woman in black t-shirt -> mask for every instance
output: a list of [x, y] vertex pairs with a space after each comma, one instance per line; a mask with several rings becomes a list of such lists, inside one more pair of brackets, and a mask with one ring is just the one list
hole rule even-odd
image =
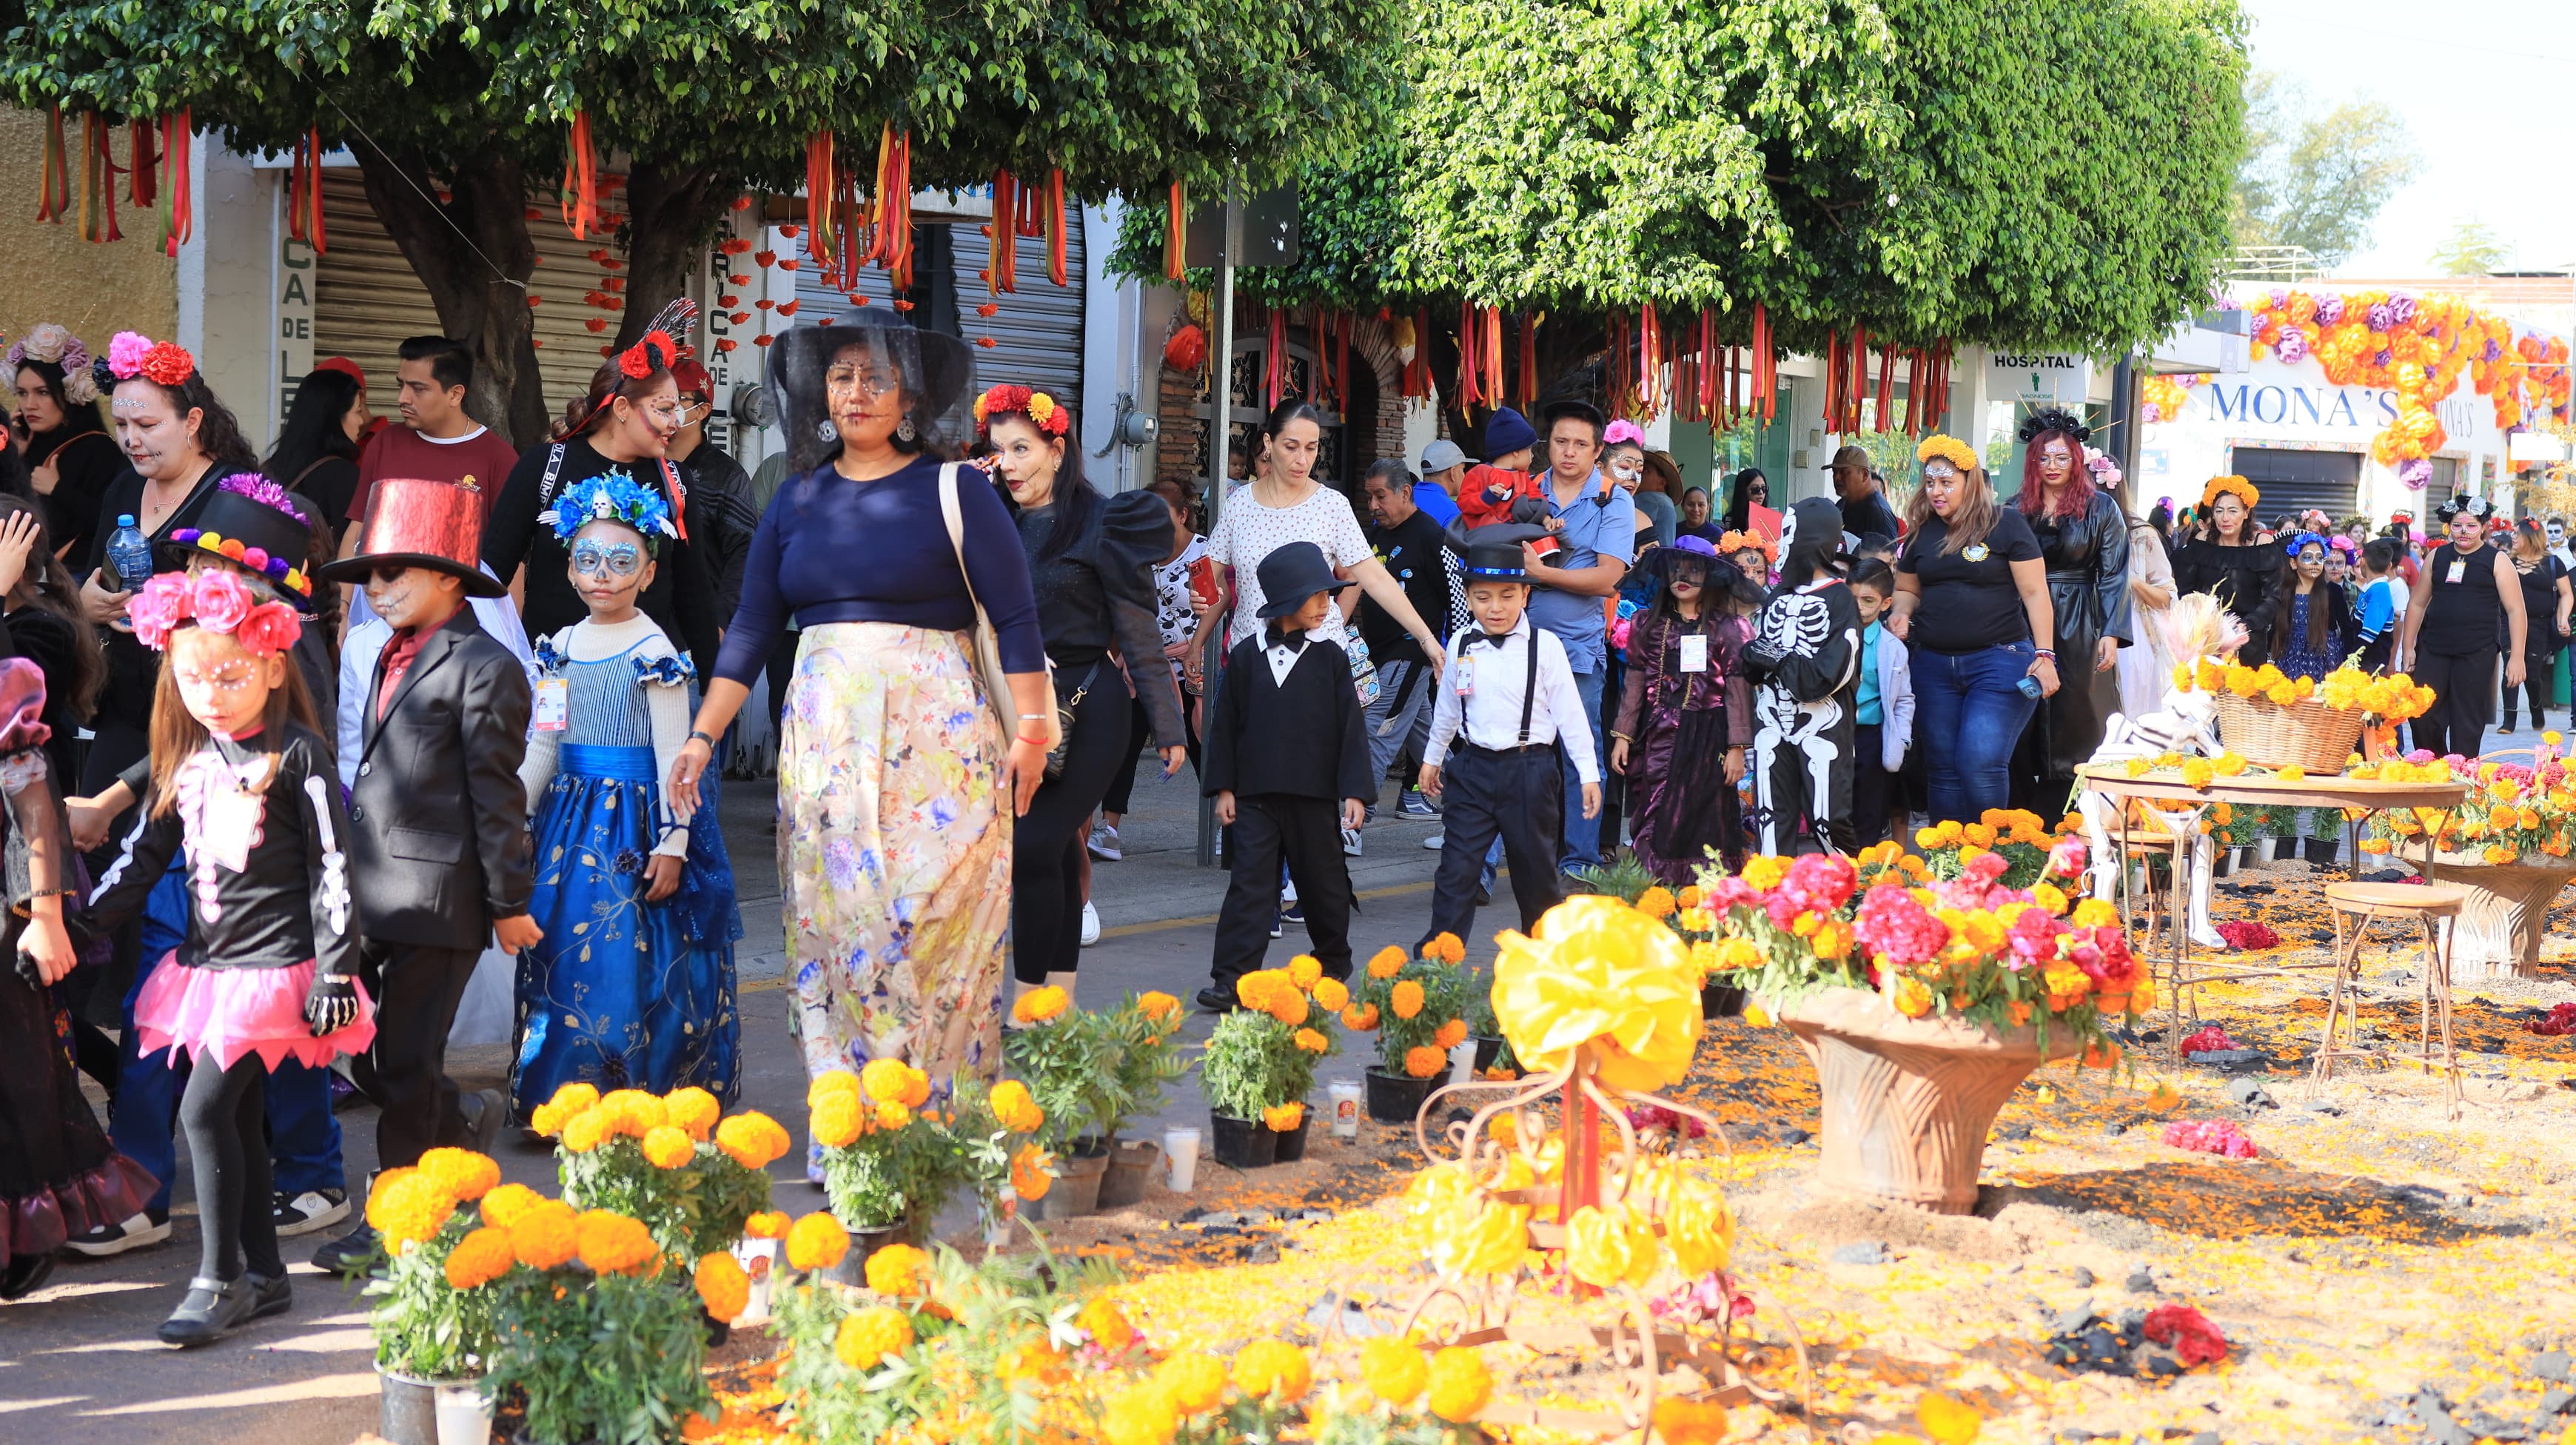
[[2493, 505], [2481, 497], [2454, 496], [2435, 513], [2449, 532], [2449, 546], [2434, 549], [2424, 560], [2407, 619], [2403, 658], [2416, 682], [2435, 691], [2433, 707], [2412, 724], [2415, 745], [2439, 755], [2477, 756], [2494, 700], [2499, 622], [2505, 631], [2504, 684], [2507, 689], [2523, 685], [2528, 632], [2520, 582], [2505, 554], [2483, 540]]
[[2054, 650], [2033, 640], [2055, 638], [2054, 620], [2041, 549], [2028, 523], [2017, 511], [2001, 508], [1966, 442], [1938, 435], [1921, 443], [1922, 484], [1908, 506], [1906, 543], [1896, 559], [1897, 591], [1887, 630], [1909, 644], [1911, 675], [1917, 702], [1916, 734], [1926, 761], [1930, 821], [1974, 822], [1987, 810], [2008, 806], [2012, 752], [2040, 701], [2059, 688]]
[[2259, 490], [2242, 476], [2213, 477], [2206, 485], [2197, 515], [2198, 533], [2175, 551], [2171, 560], [2178, 592], [2212, 594], [2247, 627], [2248, 640], [2239, 651], [2238, 660], [2249, 667], [2266, 662], [2280, 600], [2282, 566], [2280, 553], [2259, 535], [2252, 511], [2259, 502]]
[[[2523, 655], [2526, 675], [2521, 691], [2528, 692], [2533, 728], [2543, 732], [2548, 726], [2544, 711], [2553, 692], [2556, 658], [2570, 632], [2571, 585], [2566, 568], [2551, 551], [2538, 519], [2526, 517], [2517, 526], [2509, 559], [2520, 584], [2526, 627]], [[2516, 689], [2509, 686], [2503, 690], [2503, 734], [2513, 734], [2517, 725]], [[2500, 651], [2508, 641], [2500, 631], [2497, 641]]]

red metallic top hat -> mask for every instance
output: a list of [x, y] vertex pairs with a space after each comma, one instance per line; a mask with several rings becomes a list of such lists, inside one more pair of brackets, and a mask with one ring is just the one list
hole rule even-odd
[[474, 484], [425, 479], [379, 478], [371, 492], [356, 553], [316, 570], [324, 580], [359, 583], [380, 566], [418, 566], [461, 577], [468, 595], [486, 597], [506, 596], [507, 586], [481, 569], [478, 556], [484, 501]]

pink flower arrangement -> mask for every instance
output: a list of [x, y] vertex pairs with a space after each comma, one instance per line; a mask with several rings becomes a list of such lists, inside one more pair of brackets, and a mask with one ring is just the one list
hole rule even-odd
[[2174, 1349], [2179, 1360], [2187, 1368], [2223, 1360], [2228, 1355], [2229, 1345], [2222, 1331], [2196, 1308], [2187, 1304], [2172, 1303], [2159, 1306], [2148, 1314], [2142, 1325], [2142, 1333], [2151, 1341]]
[[190, 577], [190, 606], [195, 622], [209, 630], [232, 633], [250, 613], [256, 603], [248, 588], [236, 574], [223, 570], [207, 570]]
[[2231, 1051], [2238, 1047], [2223, 1028], [2217, 1025], [2209, 1025], [2185, 1037], [2182, 1042], [2181, 1047], [2183, 1053]]
[[1919, 903], [1906, 889], [1892, 884], [1879, 884], [1868, 891], [1856, 917], [1854, 938], [1875, 959], [1908, 967], [1931, 961], [1949, 941], [1949, 927]]
[[139, 641], [153, 650], [165, 649], [169, 636], [179, 622], [190, 616], [188, 579], [182, 574], [164, 573], [152, 577], [127, 604], [127, 616]]
[[231, 634], [241, 646], [255, 654], [268, 655], [289, 648], [300, 637], [301, 621], [289, 605], [276, 601], [261, 602], [245, 580], [233, 572], [212, 570], [198, 574], [162, 573], [149, 580], [128, 603], [127, 614], [139, 641], [155, 650], [164, 650], [177, 626], [189, 621], [210, 631]]
[[154, 343], [148, 338], [132, 331], [119, 331], [111, 340], [107, 356], [110, 373], [119, 380], [129, 379], [141, 373], [146, 356], [151, 352]]
[[2162, 1143], [2194, 1152], [2203, 1152], [2233, 1159], [2255, 1159], [2260, 1153], [2248, 1135], [2233, 1121], [2177, 1121], [2166, 1123], [2161, 1134]]
[[1778, 891], [1800, 909], [1824, 912], [1838, 910], [1851, 896], [1858, 883], [1858, 870], [1850, 858], [1837, 854], [1815, 853], [1800, 856], [1790, 867]]

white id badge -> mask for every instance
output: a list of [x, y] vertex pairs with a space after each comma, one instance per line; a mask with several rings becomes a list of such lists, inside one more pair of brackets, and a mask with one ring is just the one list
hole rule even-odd
[[1463, 654], [1452, 663], [1452, 687], [1456, 694], [1462, 697], [1472, 695], [1473, 689], [1474, 657]]
[[1708, 671], [1708, 637], [1698, 634], [1687, 634], [1679, 639], [1680, 661], [1680, 670], [1685, 673], [1702, 673]]
[[2464, 583], [2466, 562], [2455, 558], [2450, 564], [2446, 580], [2448, 584], [2455, 585]]
[[568, 682], [559, 676], [538, 679], [534, 692], [533, 728], [541, 732], [559, 732], [567, 728]]

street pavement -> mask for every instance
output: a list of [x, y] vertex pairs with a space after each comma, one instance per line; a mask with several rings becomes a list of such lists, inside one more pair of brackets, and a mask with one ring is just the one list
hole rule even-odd
[[[284, 1242], [297, 1289], [294, 1312], [197, 1351], [171, 1351], [153, 1337], [197, 1265], [199, 1238], [184, 1142], [171, 1241], [103, 1261], [64, 1261], [46, 1289], [0, 1310], [0, 1440], [72, 1445], [186, 1442], [190, 1445], [344, 1445], [377, 1422], [377, 1394], [364, 1301], [357, 1287], [314, 1273], [303, 1260], [338, 1228]], [[1195, 866], [1196, 806], [1192, 773], [1160, 782], [1145, 768], [1124, 833], [1125, 861], [1095, 866], [1093, 896], [1105, 926], [1100, 943], [1084, 955], [1078, 999], [1089, 1004], [1152, 988], [1187, 998], [1205, 982], [1224, 873]], [[744, 1093], [740, 1105], [770, 1112], [803, 1142], [805, 1075], [787, 1031], [770, 783], [763, 778], [728, 786], [722, 802], [747, 931], [738, 949]], [[1438, 823], [1396, 818], [1391, 785], [1359, 859], [1349, 859], [1362, 910], [1352, 932], [1359, 958], [1388, 943], [1409, 945], [1425, 924], [1435, 854], [1420, 846]], [[495, 1150], [506, 1178], [554, 1192], [551, 1148], [510, 1136]], [[374, 1109], [361, 1103], [340, 1113], [351, 1182], [361, 1184], [374, 1163]], [[451, 1052], [451, 1072], [469, 1089], [502, 1083], [505, 1050], [495, 1046]], [[798, 1214], [822, 1206], [822, 1192], [801, 1180], [802, 1147], [777, 1165], [777, 1206]], [[1205, 1123], [1193, 1075], [1183, 1080], [1161, 1114], [1133, 1132], [1155, 1138], [1164, 1123]], [[1271, 947], [1276, 965], [1304, 946], [1294, 927]], [[1357, 1079], [1365, 1054], [1336, 1059], [1327, 1075]], [[1514, 921], [1487, 908], [1476, 931], [1483, 936]], [[1184, 1038], [1203, 1041], [1210, 1020], [1194, 1015]], [[942, 1222], [962, 1236], [972, 1225], [967, 1213]], [[1490, 958], [1490, 943], [1478, 939], [1474, 957]]]

